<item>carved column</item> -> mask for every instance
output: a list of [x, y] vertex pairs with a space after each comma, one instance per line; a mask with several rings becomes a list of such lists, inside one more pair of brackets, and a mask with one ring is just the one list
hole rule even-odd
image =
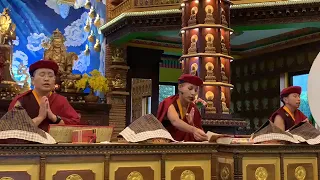
[[107, 100], [108, 104], [111, 104], [111, 107], [109, 115], [109, 125], [115, 127], [114, 130], [112, 140], [116, 140], [118, 134], [125, 128], [126, 124], [126, 97], [130, 94], [126, 90], [126, 82], [127, 72], [129, 68], [126, 63], [126, 48], [111, 46], [109, 43], [106, 47], [106, 76], [109, 80], [109, 86], [111, 87], [111, 91], [107, 95]]
[[243, 171], [242, 167], [242, 163], [243, 157], [241, 154], [234, 154], [233, 158], [234, 160], [234, 180], [243, 180], [243, 175], [242, 171]]
[[39, 179], [41, 180], [45, 180], [45, 173], [46, 175], [45, 171], [46, 157], [47, 156], [41, 155], [40, 158], [40, 164]]
[[233, 30], [229, 28], [230, 1], [224, 0], [185, 0], [182, 4], [183, 20], [181, 32], [183, 45], [182, 65], [183, 73], [186, 73], [198, 76], [204, 81], [204, 85], [199, 89], [199, 97], [207, 101], [207, 107], [202, 109], [203, 125], [208, 127], [211, 126], [219, 126], [218, 130], [228, 133], [220, 126], [230, 126], [230, 122], [233, 121], [229, 110], [230, 106], [231, 95], [230, 88], [234, 88], [230, 81], [230, 63], [233, 59], [230, 55], [230, 34]]
[[104, 180], [109, 180], [109, 175], [110, 161], [110, 154], [106, 154], [105, 156], [104, 163]]

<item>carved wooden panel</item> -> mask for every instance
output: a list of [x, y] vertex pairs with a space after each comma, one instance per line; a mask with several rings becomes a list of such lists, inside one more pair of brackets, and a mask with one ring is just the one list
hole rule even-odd
[[231, 164], [227, 163], [218, 163], [219, 170], [218, 171], [218, 180], [232, 180], [233, 178], [233, 172]]
[[[320, 49], [318, 46], [320, 43], [313, 43], [308, 46], [300, 46], [279, 51], [239, 60], [232, 61], [232, 72], [231, 83], [235, 86], [232, 91], [232, 95], [230, 109], [233, 114], [234, 112], [234, 117], [244, 118], [249, 124], [245, 129], [249, 134], [262, 125], [280, 105], [280, 74], [288, 72], [294, 72], [308, 70], [310, 69], [312, 63]], [[313, 49], [309, 48], [313, 46]]]
[[133, 78], [132, 81], [131, 92], [132, 96], [132, 111], [131, 109], [132, 117], [132, 122], [137, 119], [143, 115], [142, 108], [142, 99], [145, 97], [150, 97], [152, 94], [152, 80], [150, 79], [143, 79]]
[[120, 167], [116, 170], [115, 175], [115, 180], [153, 180], [154, 178], [154, 170], [150, 167]]
[[0, 179], [3, 180], [21, 180], [19, 179], [27, 180], [31, 180], [31, 175], [29, 174], [25, 171], [0, 171]]
[[204, 180], [204, 172], [202, 168], [203, 167], [197, 166], [181, 166], [177, 167], [173, 167], [175, 168], [171, 171], [171, 179], [174, 180], [190, 180], [188, 179], [197, 180]]
[[54, 175], [53, 176], [53, 180], [65, 180], [63, 179], [68, 180], [95, 180], [95, 173], [92, 172], [92, 170], [62, 170], [60, 171], [56, 171], [58, 172]]
[[313, 167], [312, 163], [297, 163], [295, 164], [289, 164], [287, 167], [287, 179], [296, 179], [301, 180], [299, 179], [308, 180], [312, 180], [316, 178], [313, 175], [314, 168]]
[[273, 164], [250, 164], [246, 167], [247, 179], [248, 180], [274, 180], [276, 179], [275, 170], [275, 165]]

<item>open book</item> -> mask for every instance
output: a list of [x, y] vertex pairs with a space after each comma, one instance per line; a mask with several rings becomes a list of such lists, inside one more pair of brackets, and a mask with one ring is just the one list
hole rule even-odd
[[298, 124], [290, 128], [289, 130], [285, 131], [282, 130], [275, 125], [270, 121], [268, 121], [264, 124], [254, 133], [253, 134], [252, 138], [254, 143], [262, 143], [270, 141], [280, 141], [292, 143], [301, 143], [305, 142], [312, 145], [316, 144], [320, 144], [320, 131], [318, 130], [314, 127], [308, 122], [301, 122]]
[[253, 142], [249, 135], [236, 135], [220, 134], [209, 131], [206, 133], [208, 137], [208, 141], [220, 144], [253, 144]]

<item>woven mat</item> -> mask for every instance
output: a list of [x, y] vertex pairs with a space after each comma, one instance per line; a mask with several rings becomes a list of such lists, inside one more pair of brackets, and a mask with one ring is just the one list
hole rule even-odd
[[27, 113], [22, 107], [17, 107], [7, 112], [0, 120], [0, 139], [11, 139], [9, 138], [19, 139], [46, 144], [52, 144], [56, 143], [54, 139], [48, 134], [39, 128], [35, 126], [32, 120]]
[[159, 138], [169, 139], [170, 140], [175, 141], [172, 137], [171, 135], [160, 122], [155, 116], [151, 114], [147, 114], [139, 118], [132, 123], [121, 132], [119, 133], [126, 141], [131, 142], [138, 142], [148, 140], [148, 139]]

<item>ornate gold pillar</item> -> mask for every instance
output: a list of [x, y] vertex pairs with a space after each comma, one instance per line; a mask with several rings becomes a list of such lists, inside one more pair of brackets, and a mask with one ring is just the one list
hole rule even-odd
[[[241, 125], [241, 122], [233, 120], [229, 110], [231, 99], [231, 95], [230, 88], [234, 88], [230, 81], [230, 62], [234, 59], [230, 55], [230, 34], [233, 30], [230, 27], [230, 1], [224, 0], [185, 0], [182, 4], [182, 27], [181, 31], [183, 44], [182, 67], [183, 73], [187, 73], [198, 76], [204, 81], [204, 85], [199, 89], [199, 97], [207, 101], [208, 104], [206, 108], [202, 109], [203, 125], [211, 127], [231, 126], [235, 127]], [[226, 130], [219, 129], [222, 131], [226, 132]]]
[[107, 95], [107, 103], [112, 105], [109, 114], [109, 125], [115, 127], [112, 139], [116, 140], [117, 135], [126, 127], [126, 122], [127, 96], [130, 94], [126, 90], [126, 82], [127, 72], [129, 68], [126, 63], [126, 48], [113, 46], [107, 43], [106, 50], [106, 61], [105, 66], [106, 72], [106, 76], [109, 80], [109, 86], [111, 87], [111, 91]]

